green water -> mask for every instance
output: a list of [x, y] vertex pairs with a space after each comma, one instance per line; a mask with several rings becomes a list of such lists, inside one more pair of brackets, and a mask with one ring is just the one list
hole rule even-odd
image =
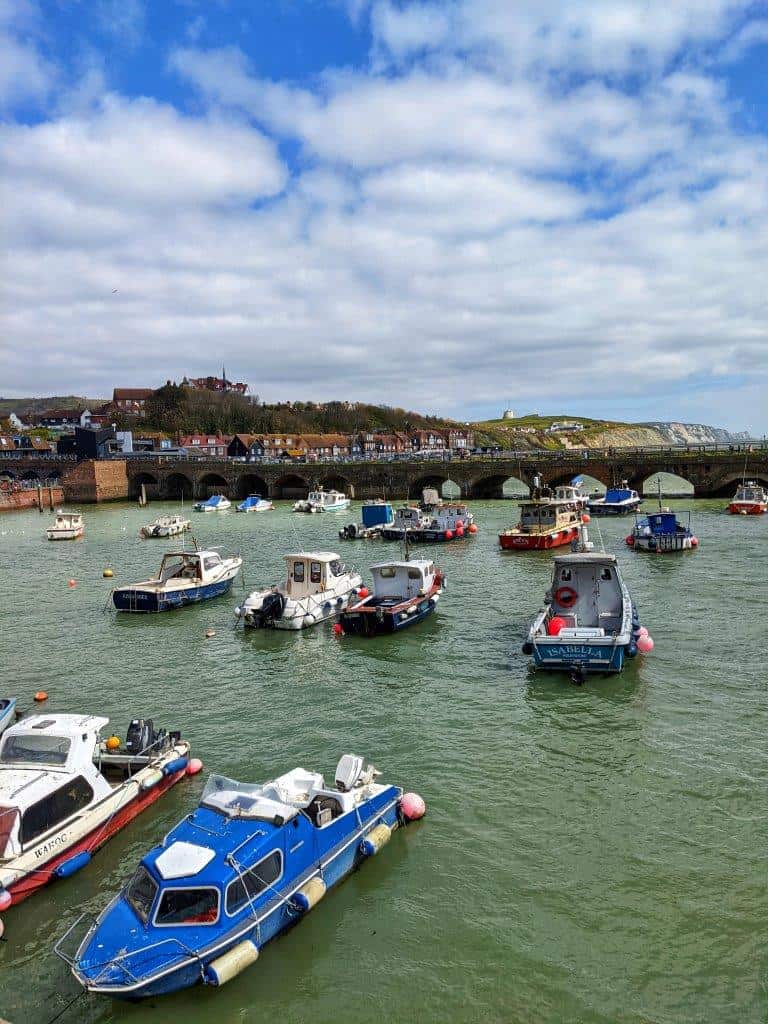
[[[243, 590], [209, 604], [152, 618], [103, 613], [112, 583], [100, 575], [109, 563], [120, 583], [142, 578], [158, 564], [166, 542], [138, 540], [138, 526], [172, 505], [88, 507], [86, 540], [52, 545], [41, 536], [47, 518], [30, 511], [0, 518], [0, 691], [18, 695], [25, 707], [39, 688], [49, 691], [48, 710], [107, 713], [122, 735], [133, 715], [183, 729], [207, 768], [257, 782], [299, 765], [331, 774], [339, 755], [350, 750], [369, 756], [389, 780], [421, 792], [429, 806], [426, 820], [395, 835], [383, 853], [338, 887], [300, 925], [265, 949], [258, 963], [222, 989], [202, 988], [134, 1005], [83, 995], [59, 1019], [64, 1022], [256, 1022], [277, 1019], [288, 1024], [377, 1024], [381, 1021], [642, 1024], [766, 1021], [768, 797], [766, 643], [768, 520], [722, 515], [723, 502], [692, 504], [701, 548], [691, 555], [650, 557], [625, 549], [628, 520], [599, 523], [607, 549], [616, 552], [656, 650], [615, 679], [590, 679], [583, 689], [532, 671], [520, 650], [527, 620], [538, 607], [549, 582], [549, 555], [500, 553], [495, 535], [517, 518], [514, 502], [475, 503], [478, 536], [430, 551], [449, 575], [449, 589], [433, 618], [397, 638], [336, 640], [327, 625], [295, 635], [235, 631], [231, 612]], [[81, 911], [98, 912], [131, 873], [139, 857], [194, 805], [205, 776], [183, 782], [109, 843], [77, 877], [51, 886], [5, 914], [6, 937], [0, 944], [0, 1015], [17, 1024], [47, 1023], [77, 995], [78, 987], [50, 947]], [[294, 516], [284, 504], [271, 514], [194, 516], [199, 543], [244, 554], [249, 588], [279, 579], [282, 553], [299, 545], [341, 550], [346, 561], [363, 569], [397, 549], [378, 542], [339, 543], [335, 533], [352, 515]]]

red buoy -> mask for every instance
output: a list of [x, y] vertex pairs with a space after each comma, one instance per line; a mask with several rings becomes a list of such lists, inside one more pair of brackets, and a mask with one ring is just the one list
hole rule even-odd
[[582, 523], [587, 524], [591, 521], [591, 518], [589, 514], [585, 513], [583, 513], [581, 519]]
[[337, 622], [332, 627], [333, 632], [336, 636], [340, 636], [344, 635], [344, 631], [342, 625]]
[[454, 534], [452, 533], [454, 532], [449, 529], [450, 530], [446, 530], [444, 535], [445, 539], [445, 540], [449, 540], [453, 539]]
[[40, 703], [45, 702], [48, 698], [48, 694], [44, 691], [39, 691], [34, 694], [34, 701]]
[[629, 535], [625, 538], [625, 542], [627, 546], [632, 547], [634, 546], [635, 540], [633, 535]]
[[558, 636], [560, 632], [566, 625], [566, 620], [559, 616], [553, 616], [549, 621], [547, 625], [547, 631], [549, 636]]
[[362, 586], [358, 591], [358, 595], [362, 600], [368, 597], [370, 592], [366, 586]]
[[473, 523], [472, 522], [467, 529], [470, 534], [476, 534], [478, 530], [478, 527]]

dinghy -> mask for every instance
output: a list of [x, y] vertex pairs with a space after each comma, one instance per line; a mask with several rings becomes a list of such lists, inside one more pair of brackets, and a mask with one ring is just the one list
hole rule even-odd
[[82, 514], [78, 512], [66, 512], [62, 510], [58, 510], [53, 524], [45, 530], [48, 541], [56, 541], [76, 539], [84, 535], [84, 523]]
[[226, 511], [231, 507], [231, 503], [227, 497], [221, 494], [211, 496], [206, 500], [197, 502], [193, 507], [194, 511], [203, 513], [219, 511]]
[[180, 514], [160, 515], [152, 522], [140, 528], [140, 535], [146, 539], [155, 538], [162, 538], [179, 535], [191, 530], [191, 521]]
[[198, 808], [170, 831], [161, 843], [143, 857], [127, 886], [96, 919], [83, 914], [55, 946], [56, 953], [68, 963], [76, 980], [88, 991], [128, 999], [157, 996], [198, 984], [222, 985], [256, 961], [266, 943], [301, 920], [334, 886], [384, 847], [399, 826], [424, 814], [424, 802], [415, 794], [404, 794], [397, 786], [376, 782], [380, 773], [357, 756], [344, 754], [337, 767], [333, 785], [327, 785], [322, 775], [298, 767], [260, 786], [215, 775], [209, 779]]
[[259, 495], [249, 495], [236, 507], [236, 512], [263, 512], [273, 509], [273, 503], [269, 500], [264, 499]]

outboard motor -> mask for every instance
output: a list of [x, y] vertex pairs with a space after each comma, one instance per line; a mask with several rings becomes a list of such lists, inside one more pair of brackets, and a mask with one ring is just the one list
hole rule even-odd
[[255, 609], [252, 614], [253, 618], [253, 622], [255, 626], [262, 626], [281, 617], [285, 608], [286, 600], [285, 596], [277, 590], [265, 596], [260, 609]]
[[353, 540], [357, 538], [358, 533], [358, 529], [360, 529], [357, 524], [353, 523], [343, 528], [339, 531], [339, 535], [340, 539], [344, 539]]
[[152, 719], [133, 719], [130, 723], [127, 731], [125, 748], [130, 754], [137, 755], [149, 752], [155, 754], [169, 744], [169, 737], [165, 729], [155, 730]]

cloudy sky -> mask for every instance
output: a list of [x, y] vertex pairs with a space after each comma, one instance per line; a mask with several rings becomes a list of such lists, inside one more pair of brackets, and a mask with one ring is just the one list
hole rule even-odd
[[681, 419], [768, 432], [768, 4], [733, 0], [423, 0], [0, 0], [0, 173], [3, 265], [0, 280], [0, 394], [75, 393], [106, 396], [114, 385], [147, 386], [225, 368], [266, 400], [346, 398], [379, 401], [466, 418], [494, 415], [502, 408], [635, 419]]

